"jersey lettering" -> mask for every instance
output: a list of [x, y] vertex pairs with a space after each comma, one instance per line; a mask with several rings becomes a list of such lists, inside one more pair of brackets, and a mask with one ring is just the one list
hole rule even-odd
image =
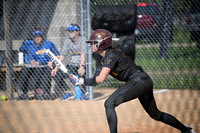
[[37, 55], [41, 54], [46, 53], [46, 49], [41, 49], [43, 50], [39, 50], [36, 52], [34, 53]]

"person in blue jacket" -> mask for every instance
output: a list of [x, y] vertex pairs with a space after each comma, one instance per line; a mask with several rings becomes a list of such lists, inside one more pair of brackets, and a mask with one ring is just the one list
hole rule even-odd
[[28, 61], [26, 62], [30, 62], [30, 66], [28, 67], [23, 67], [21, 71], [20, 72], [19, 82], [20, 88], [23, 92], [23, 94], [18, 98], [21, 100], [28, 100], [30, 99], [28, 95], [28, 79], [32, 76], [35, 80], [37, 83], [34, 89], [36, 93], [35, 94], [35, 98], [38, 99], [53, 99], [53, 98], [50, 92], [51, 82], [51, 72], [53, 69], [53, 62], [52, 62], [50, 57], [47, 55], [45, 51], [46, 49], [50, 49], [58, 58], [60, 58], [60, 54], [55, 45], [55, 44], [50, 41], [48, 41], [44, 40], [44, 37], [42, 32], [38, 30], [36, 30], [33, 34], [33, 40], [31, 40], [24, 43], [26, 44], [22, 46], [21, 49], [24, 53], [26, 53]]

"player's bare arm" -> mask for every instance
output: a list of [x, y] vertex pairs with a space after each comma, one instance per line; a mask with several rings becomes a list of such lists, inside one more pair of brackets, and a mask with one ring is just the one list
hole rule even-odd
[[111, 70], [111, 68], [105, 67], [103, 67], [100, 73], [96, 78], [96, 82], [99, 84], [100, 84], [104, 82], [108, 75]]

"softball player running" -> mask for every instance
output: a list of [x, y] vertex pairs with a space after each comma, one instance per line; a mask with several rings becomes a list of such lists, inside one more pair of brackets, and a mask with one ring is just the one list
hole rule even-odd
[[92, 44], [92, 52], [99, 53], [102, 57], [102, 63], [101, 61], [102, 68], [97, 70], [93, 78], [78, 79], [74, 76], [76, 80], [76, 84], [82, 84], [90, 86], [94, 86], [98, 84], [103, 83], [109, 74], [115, 78], [121, 81], [125, 81], [125, 84], [115, 91], [111, 95], [105, 102], [105, 106], [107, 121], [110, 129], [110, 133], [117, 133], [117, 115], [115, 110], [115, 106], [116, 107], [125, 102], [138, 98], [143, 107], [150, 117], [158, 121], [160, 121], [180, 130], [183, 133], [194, 133], [191, 127], [187, 127], [171, 115], [161, 111], [157, 108], [155, 100], [153, 94], [153, 83], [149, 75], [143, 71], [143, 69], [135, 64], [131, 61], [121, 52], [112, 48], [112, 34], [108, 31], [104, 29], [98, 29], [94, 31], [91, 36], [89, 40], [85, 42]]

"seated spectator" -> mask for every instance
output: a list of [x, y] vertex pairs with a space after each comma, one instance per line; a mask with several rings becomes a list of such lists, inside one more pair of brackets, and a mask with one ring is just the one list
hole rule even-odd
[[48, 41], [44, 40], [43, 33], [40, 31], [38, 30], [33, 33], [33, 38], [35, 39], [25, 42], [25, 44], [20, 48], [25, 52], [26, 52], [28, 58], [30, 62], [30, 66], [28, 67], [23, 67], [21, 71], [20, 70], [20, 75], [18, 81], [19, 86], [23, 93], [19, 98], [21, 100], [28, 100], [30, 99], [28, 93], [28, 79], [32, 76], [37, 84], [34, 89], [36, 93], [35, 94], [35, 98], [40, 100], [45, 99], [53, 99], [53, 98], [50, 92], [51, 84], [51, 72], [53, 68], [53, 64], [50, 58], [46, 53], [45, 51], [46, 49], [50, 49], [58, 58], [60, 58], [60, 54], [54, 44], [50, 41]]
[[[79, 75], [80, 77], [84, 76], [85, 72], [85, 64], [86, 48], [87, 44], [85, 42], [86, 38], [80, 35], [80, 29], [79, 25], [75, 24], [70, 24], [66, 30], [67, 31], [69, 36], [66, 39], [63, 46], [60, 59], [62, 62], [68, 60], [67, 65], [66, 65], [69, 71], [69, 73], [76, 75]], [[66, 75], [60, 70], [56, 67], [52, 72], [52, 76], [56, 76], [54, 78], [56, 82], [56, 87], [55, 85], [56, 90], [61, 90], [59, 89], [63, 88], [64, 80]], [[84, 88], [85, 90], [85, 86], [81, 86]]]

